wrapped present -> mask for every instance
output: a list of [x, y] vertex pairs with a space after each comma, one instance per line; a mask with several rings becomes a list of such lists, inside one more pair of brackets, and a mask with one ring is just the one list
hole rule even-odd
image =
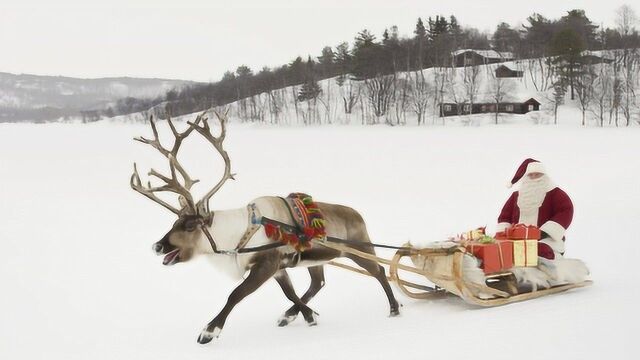
[[472, 241], [477, 240], [478, 240], [485, 236], [485, 227], [479, 227], [479, 228], [465, 232], [462, 234], [457, 237], [464, 240]]
[[496, 241], [495, 239], [490, 243], [486, 237], [482, 241], [470, 241], [465, 246], [468, 252], [477, 258], [481, 260], [481, 267], [485, 274], [489, 274], [499, 272], [513, 267], [513, 243], [510, 241]]
[[495, 236], [493, 237], [497, 240], [507, 240], [507, 234], [506, 230], [504, 231], [496, 232]]
[[511, 240], [512, 245], [513, 249], [513, 266], [520, 267], [534, 267], [538, 265], [538, 240], [532, 239], [527, 240]]
[[518, 240], [533, 239], [537, 240], [541, 238], [541, 232], [539, 228], [535, 226], [521, 224], [517, 224], [506, 230], [506, 238], [509, 239]]

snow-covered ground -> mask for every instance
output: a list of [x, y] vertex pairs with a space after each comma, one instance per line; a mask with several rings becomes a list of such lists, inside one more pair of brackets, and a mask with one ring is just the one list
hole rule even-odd
[[[400, 318], [388, 318], [388, 303], [376, 280], [328, 267], [327, 285], [310, 304], [320, 314], [318, 327], [308, 328], [300, 318], [287, 328], [277, 328], [276, 320], [290, 304], [273, 280], [235, 307], [220, 338], [205, 347], [195, 343], [199, 331], [221, 308], [236, 282], [215, 271], [204, 259], [165, 268], [149, 247], [170, 228], [175, 216], [128, 188], [133, 160], [143, 169], [153, 166], [165, 171], [163, 158], [144, 145], [131, 141], [132, 136], [151, 134], [146, 125], [99, 124], [0, 125], [0, 239], [2, 247], [0, 309], [0, 359], [154, 359], [472, 359], [633, 359], [639, 320], [639, 283], [635, 263], [640, 256], [639, 222], [640, 128], [605, 129], [545, 126], [422, 127], [266, 127], [232, 124], [226, 142], [238, 180], [227, 183], [211, 203], [218, 209], [244, 207], [253, 197], [303, 191], [312, 194], [317, 200], [351, 205], [364, 215], [372, 240], [392, 244], [440, 240], [451, 234], [487, 224], [491, 228], [509, 191], [505, 186], [521, 160], [530, 156], [544, 161], [553, 178], [572, 196], [576, 207], [575, 219], [568, 233], [567, 256], [584, 259], [592, 270], [593, 287], [492, 309], [475, 308], [454, 297], [432, 301], [414, 301], [395, 291], [403, 306]], [[209, 184], [216, 180], [222, 164], [201, 140], [185, 143], [183, 162], [194, 176]], [[291, 271], [298, 292], [305, 290], [309, 279], [303, 268]], [[196, 186], [198, 195], [207, 189]]]

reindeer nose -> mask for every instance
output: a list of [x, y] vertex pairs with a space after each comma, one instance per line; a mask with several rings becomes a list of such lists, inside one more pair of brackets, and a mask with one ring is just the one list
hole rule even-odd
[[162, 254], [163, 248], [162, 244], [156, 243], [154, 245], [153, 243], [152, 250], [157, 254]]

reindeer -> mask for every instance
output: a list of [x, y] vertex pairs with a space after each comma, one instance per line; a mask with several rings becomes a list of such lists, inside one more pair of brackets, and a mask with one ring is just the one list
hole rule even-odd
[[[225, 305], [218, 315], [210, 321], [200, 334], [197, 341], [204, 344], [219, 336], [232, 309], [244, 298], [255, 291], [270, 278], [275, 278], [285, 295], [293, 304], [278, 320], [278, 326], [285, 326], [292, 322], [300, 312], [309, 326], [316, 325], [316, 314], [307, 304], [325, 284], [323, 265], [336, 257], [345, 257], [351, 259], [378, 280], [387, 296], [390, 307], [390, 316], [399, 315], [399, 307], [386, 277], [384, 268], [375, 262], [323, 246], [316, 246], [302, 252], [295, 251], [290, 245], [258, 252], [242, 254], [232, 250], [245, 246], [258, 246], [274, 243], [261, 231], [251, 230], [250, 219], [255, 213], [288, 224], [293, 224], [293, 220], [282, 198], [269, 196], [254, 199], [248, 206], [237, 209], [212, 211], [209, 206], [210, 198], [230, 179], [234, 179], [231, 169], [229, 156], [223, 146], [226, 133], [226, 115], [215, 112], [221, 128], [219, 136], [213, 135], [204, 111], [194, 122], [188, 122], [189, 128], [179, 133], [170, 118], [167, 122], [175, 139], [171, 151], [161, 145], [155, 122], [150, 117], [153, 139], [139, 137], [134, 140], [150, 145], [162, 154], [169, 162], [170, 175], [166, 176], [152, 169], [147, 174], [163, 182], [162, 186], [143, 185], [135, 163], [130, 185], [136, 191], [166, 208], [178, 216], [171, 229], [152, 248], [156, 254], [164, 256], [163, 264], [169, 266], [188, 261], [198, 255], [206, 255], [214, 265], [239, 278], [249, 272], [242, 282], [231, 292]], [[181, 143], [195, 130], [208, 141], [224, 160], [225, 167], [223, 177], [198, 202], [194, 201], [190, 188], [199, 181], [191, 178], [177, 158]], [[374, 255], [364, 221], [358, 212], [346, 206], [326, 203], [317, 203], [325, 218], [327, 235], [358, 242], [351, 247]], [[294, 267], [307, 267], [311, 278], [310, 286], [301, 298], [296, 294], [286, 269]], [[156, 195], [161, 192], [170, 192], [178, 195], [180, 207], [175, 207]]]

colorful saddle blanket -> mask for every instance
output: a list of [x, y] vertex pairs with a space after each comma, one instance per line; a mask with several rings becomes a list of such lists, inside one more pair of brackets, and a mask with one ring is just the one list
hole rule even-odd
[[272, 240], [286, 243], [294, 247], [298, 251], [302, 251], [311, 248], [311, 239], [322, 239], [326, 237], [325, 226], [325, 220], [321, 211], [313, 200], [311, 196], [303, 193], [293, 193], [282, 199], [287, 206], [295, 224], [296, 224], [297, 231], [287, 227], [281, 226], [275, 223], [267, 222], [264, 225], [266, 235]]

